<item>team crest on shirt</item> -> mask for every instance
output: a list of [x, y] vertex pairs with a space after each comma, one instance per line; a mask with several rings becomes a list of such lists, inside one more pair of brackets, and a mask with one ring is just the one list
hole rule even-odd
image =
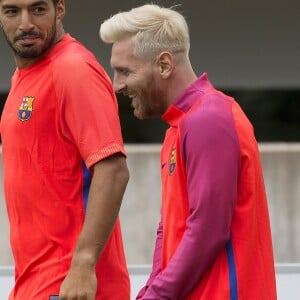
[[19, 106], [18, 117], [22, 122], [25, 121], [29, 120], [32, 115], [33, 107], [33, 103], [35, 99], [34, 97], [30, 96], [24, 96], [22, 99], [21, 105]]
[[173, 148], [171, 151], [169, 165], [169, 174], [170, 176], [173, 175], [174, 171], [175, 171], [176, 163], [176, 148]]

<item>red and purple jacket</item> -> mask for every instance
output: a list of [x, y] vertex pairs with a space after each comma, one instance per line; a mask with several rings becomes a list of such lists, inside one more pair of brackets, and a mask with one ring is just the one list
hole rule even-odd
[[276, 300], [276, 291], [274, 262], [268, 208], [258, 147], [251, 124], [237, 103], [233, 99], [216, 90], [208, 80], [205, 73], [200, 78], [187, 89], [168, 109], [163, 118], [169, 125], [161, 152], [162, 198], [162, 218], [159, 226], [153, 262], [153, 269], [146, 286], [140, 293], [137, 299], [222, 300]]

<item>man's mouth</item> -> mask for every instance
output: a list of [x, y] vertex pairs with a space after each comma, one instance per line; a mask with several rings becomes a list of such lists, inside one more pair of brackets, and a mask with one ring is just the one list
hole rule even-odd
[[136, 97], [136, 95], [134, 94], [125, 94], [131, 99], [132, 99]]
[[25, 36], [21, 36], [16, 39], [16, 41], [20, 41], [18, 42], [20, 43], [24, 46], [29, 46], [33, 44], [36, 40], [40, 38], [40, 36], [38, 35], [23, 35]]
[[22, 44], [24, 46], [30, 46], [34, 44], [35, 40], [36, 39], [22, 39], [21, 41], [20, 39], [20, 44]]

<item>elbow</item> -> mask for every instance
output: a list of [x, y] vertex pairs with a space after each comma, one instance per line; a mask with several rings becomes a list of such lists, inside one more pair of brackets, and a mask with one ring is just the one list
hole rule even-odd
[[125, 190], [125, 189], [129, 181], [130, 176], [129, 171], [127, 166], [126, 161], [122, 164], [122, 168], [119, 171], [119, 178], [120, 182], [124, 185], [124, 192]]
[[119, 156], [118, 158], [118, 162], [116, 166], [115, 174], [117, 178], [116, 179], [126, 187], [129, 181], [130, 176], [129, 171], [126, 160], [127, 159], [123, 156]]
[[123, 195], [125, 192], [130, 177], [129, 170], [127, 166], [126, 158], [123, 156], [118, 156], [117, 161], [116, 165], [115, 163], [114, 178], [114, 183], [116, 190], [118, 190], [121, 192], [122, 196], [120, 200], [122, 201]]

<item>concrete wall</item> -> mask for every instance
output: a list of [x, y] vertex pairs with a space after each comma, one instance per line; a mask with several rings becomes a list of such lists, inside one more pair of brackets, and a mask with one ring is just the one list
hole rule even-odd
[[[128, 164], [131, 174], [131, 178], [125, 194], [120, 214], [122, 223], [125, 247], [128, 264], [150, 264], [152, 260], [152, 255], [156, 233], [156, 229], [160, 216], [160, 176], [159, 157], [160, 145], [131, 145], [126, 145], [128, 153]], [[276, 263], [293, 263], [300, 262], [300, 165], [300, 144], [259, 144], [269, 205], [274, 248], [275, 258]], [[0, 191], [0, 265], [8, 265], [13, 264], [8, 239], [8, 228], [2, 188]], [[0, 167], [0, 179], [2, 183], [2, 161]]]

